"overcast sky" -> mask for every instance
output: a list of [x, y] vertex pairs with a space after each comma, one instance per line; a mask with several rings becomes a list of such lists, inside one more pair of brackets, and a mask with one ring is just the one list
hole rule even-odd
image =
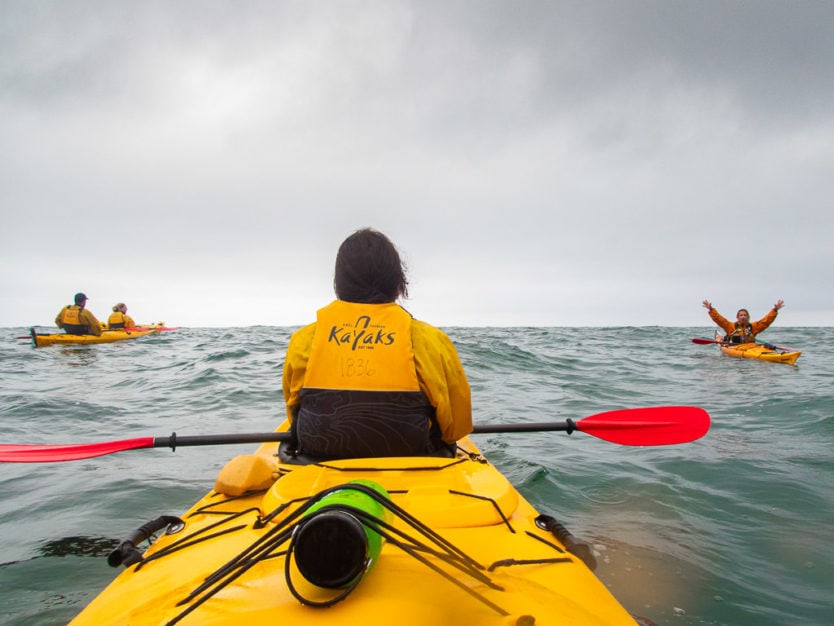
[[781, 297], [787, 303], [777, 323], [786, 326], [834, 326], [834, 3], [810, 1], [417, 1], [226, 2], [0, 0], [0, 326], [49, 325], [77, 290], [88, 293], [90, 310], [105, 320], [115, 302], [124, 300], [136, 321], [185, 326], [297, 325], [313, 320], [316, 309], [331, 301], [335, 250], [357, 228], [372, 226], [391, 236], [408, 264], [411, 296], [404, 304], [416, 317], [440, 326], [711, 325], [701, 302], [708, 297], [729, 318], [742, 306], [758, 319]]

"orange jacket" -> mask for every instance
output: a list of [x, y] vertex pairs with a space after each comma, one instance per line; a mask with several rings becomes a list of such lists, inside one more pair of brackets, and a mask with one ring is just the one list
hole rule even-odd
[[[778, 311], [774, 308], [769, 311], [763, 318], [748, 325], [752, 335], [749, 341], [753, 341], [757, 335], [769, 327], [777, 317]], [[715, 308], [709, 308], [709, 314], [712, 320], [725, 331], [726, 335], [730, 335], [737, 330], [736, 323], [728, 320], [721, 315]]]

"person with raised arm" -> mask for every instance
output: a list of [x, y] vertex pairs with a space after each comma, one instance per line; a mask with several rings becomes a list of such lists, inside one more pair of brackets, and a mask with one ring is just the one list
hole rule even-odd
[[725, 318], [714, 308], [709, 300], [703, 300], [703, 306], [707, 309], [712, 320], [725, 332], [724, 341], [731, 343], [750, 343], [755, 341], [755, 337], [770, 326], [776, 318], [779, 310], [785, 305], [781, 298], [764, 317], [757, 321], [751, 323], [749, 311], [744, 308], [738, 310], [736, 321], [732, 322]]

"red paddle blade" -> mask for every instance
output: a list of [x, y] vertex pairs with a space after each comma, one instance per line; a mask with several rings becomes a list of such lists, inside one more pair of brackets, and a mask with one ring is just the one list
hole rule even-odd
[[715, 340], [711, 340], [698, 338], [693, 338], [691, 341], [696, 344], [701, 345], [706, 345], [711, 344], [722, 343], [720, 342]]
[[144, 437], [134, 439], [86, 444], [48, 444], [44, 445], [32, 444], [0, 444], [0, 462], [52, 462], [77, 460], [106, 455], [127, 450], [154, 447], [154, 437]]
[[578, 430], [610, 442], [634, 446], [646, 446], [678, 444], [693, 441], [703, 436], [708, 431], [710, 424], [709, 414], [703, 408], [688, 406], [666, 406], [662, 407], [637, 408], [611, 411], [587, 417], [577, 422], [576, 426]]

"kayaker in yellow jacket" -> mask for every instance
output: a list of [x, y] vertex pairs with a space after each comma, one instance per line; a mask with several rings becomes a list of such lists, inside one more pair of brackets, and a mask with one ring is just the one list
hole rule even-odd
[[711, 318], [725, 333], [724, 340], [731, 343], [747, 343], [755, 341], [755, 337], [770, 326], [776, 318], [779, 310], [785, 305], [781, 298], [762, 319], [751, 323], [749, 312], [744, 308], [738, 310], [736, 323], [732, 322], [723, 317], [712, 305], [708, 300], [703, 300], [703, 306], [708, 309]]
[[322, 458], [335, 458], [451, 454], [457, 440], [472, 432], [470, 388], [457, 352], [449, 337], [436, 327], [415, 319], [395, 301], [408, 296], [405, 271], [396, 248], [385, 235], [372, 229], [361, 229], [342, 242], [336, 258], [334, 288], [337, 299], [317, 312], [317, 321], [292, 334], [283, 367], [283, 392], [294, 438], [291, 446], [300, 454]]
[[77, 293], [74, 297], [75, 305], [68, 305], [61, 309], [55, 320], [55, 324], [69, 334], [86, 335], [93, 335], [100, 336], [102, 332], [101, 324], [97, 319], [90, 311], [85, 308], [87, 300], [87, 296], [83, 293]]
[[112, 330], [127, 328], [134, 328], [136, 325], [133, 319], [127, 313], [127, 306], [123, 303], [118, 303], [112, 307], [113, 313], [109, 316], [107, 324], [108, 328]]

